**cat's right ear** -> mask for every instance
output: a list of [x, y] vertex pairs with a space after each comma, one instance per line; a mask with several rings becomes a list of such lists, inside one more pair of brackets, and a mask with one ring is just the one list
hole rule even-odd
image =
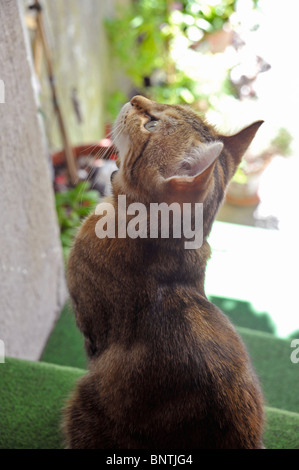
[[200, 202], [203, 198], [209, 186], [217, 160], [221, 153], [223, 148], [223, 143], [219, 141], [213, 141], [215, 142], [203, 143], [193, 146], [187, 154], [179, 167], [175, 170], [174, 175], [164, 180], [163, 184], [165, 199], [169, 202]]

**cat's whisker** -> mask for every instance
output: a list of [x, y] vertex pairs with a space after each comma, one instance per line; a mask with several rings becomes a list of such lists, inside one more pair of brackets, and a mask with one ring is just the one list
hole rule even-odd
[[95, 182], [92, 180], [95, 178], [93, 178], [97, 170], [97, 166], [95, 164], [96, 160], [104, 160], [108, 161], [109, 160], [111, 156], [115, 151], [114, 147], [109, 147], [105, 149], [103, 148], [98, 150], [96, 154], [95, 154], [90, 162], [86, 165], [85, 169], [88, 173], [88, 174], [82, 182], [85, 183], [85, 186], [82, 186], [82, 188], [78, 194], [78, 201], [82, 197], [87, 185], [90, 184], [90, 189], [94, 188]]
[[114, 126], [111, 126], [111, 130], [107, 133], [105, 137], [107, 138], [111, 138], [113, 136], [113, 132], [116, 130], [112, 127]]
[[88, 183], [89, 183], [87, 178], [83, 181], [81, 181], [82, 186], [80, 190], [76, 199], [76, 201], [80, 201], [81, 204], [83, 200], [83, 194], [86, 190]]
[[[121, 125], [119, 125], [113, 130], [112, 130], [105, 135], [104, 139], [108, 139], [111, 140], [112, 135], [116, 133], [116, 136], [118, 136]], [[98, 143], [94, 143], [92, 144], [84, 150], [86, 154], [89, 150], [89, 152], [92, 156], [94, 150], [98, 145]], [[98, 157], [100, 155], [101, 149], [95, 154], [95, 158], [94, 159]], [[102, 157], [103, 158], [105, 158], [105, 151]]]
[[[112, 145], [106, 148], [105, 147], [99, 148], [95, 154], [93, 155], [94, 150], [98, 147], [98, 143], [96, 142], [83, 150], [85, 155], [89, 153], [90, 157], [84, 167], [80, 168], [86, 171], [87, 174], [85, 178], [80, 181], [82, 186], [77, 196], [76, 200], [82, 202], [83, 198], [83, 194], [89, 184], [91, 190], [95, 186], [94, 175], [97, 170], [97, 168], [95, 164], [96, 160], [110, 160], [111, 155], [116, 151], [115, 147]], [[111, 139], [112, 137], [116, 138], [120, 135], [123, 125], [119, 124], [113, 128], [113, 123], [109, 123], [111, 124], [111, 130], [105, 135], [104, 139]]]
[[93, 165], [95, 161], [99, 159], [104, 160], [108, 160], [114, 151], [114, 148], [112, 147], [108, 147], [105, 149], [99, 149], [95, 155], [93, 157], [91, 166]]

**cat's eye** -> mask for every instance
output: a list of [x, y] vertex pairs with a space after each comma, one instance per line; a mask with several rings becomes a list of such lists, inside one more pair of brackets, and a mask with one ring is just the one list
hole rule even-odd
[[158, 124], [158, 120], [153, 117], [154, 116], [149, 116], [149, 118], [150, 120], [144, 125], [145, 129], [151, 132], [153, 132], [155, 131]]

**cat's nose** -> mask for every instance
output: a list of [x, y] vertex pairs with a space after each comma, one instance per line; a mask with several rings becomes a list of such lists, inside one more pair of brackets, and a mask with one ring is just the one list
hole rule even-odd
[[132, 106], [137, 108], [138, 109], [144, 109], [148, 107], [148, 106], [151, 102], [150, 100], [140, 95], [135, 95], [130, 101], [130, 102]]

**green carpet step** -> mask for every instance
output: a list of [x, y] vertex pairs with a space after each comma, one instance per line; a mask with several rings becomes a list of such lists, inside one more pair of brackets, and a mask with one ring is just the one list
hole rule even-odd
[[270, 407], [266, 407], [266, 424], [264, 438], [264, 444], [267, 449], [299, 449], [299, 413], [290, 412]]
[[[295, 412], [299, 412], [299, 394], [297, 393], [299, 380], [299, 364], [292, 363], [290, 357], [292, 351], [289, 340], [278, 338], [271, 334], [238, 327], [237, 329], [242, 337], [251, 356], [253, 364], [260, 378], [267, 405], [272, 407]], [[41, 361], [64, 365], [86, 369], [86, 361], [82, 336], [76, 326], [72, 309], [68, 302], [64, 308], [54, 330], [51, 335], [45, 349]]]
[[87, 368], [87, 363], [84, 348], [83, 336], [78, 329], [75, 322], [75, 316], [69, 301], [67, 302], [64, 307], [56, 324], [49, 338], [42, 355], [41, 361], [60, 365], [65, 366], [63, 365], [85, 369]]
[[84, 374], [84, 370], [39, 362], [33, 362], [25, 360], [6, 358], [6, 362], [0, 365], [0, 397], [1, 401], [0, 416], [1, 429], [0, 434], [0, 449], [56, 449], [63, 448], [62, 437], [60, 430], [61, 410], [66, 399], [76, 380]]
[[282, 339], [267, 333], [239, 327], [237, 329], [243, 340], [251, 357], [252, 362], [259, 377], [267, 405], [276, 408], [282, 409], [299, 413], [299, 396], [298, 392], [299, 376], [299, 363], [293, 363], [291, 360], [291, 354], [293, 351], [290, 340]]
[[213, 295], [209, 295], [208, 297], [211, 302], [220, 308], [236, 326], [248, 328], [259, 331], [267, 332], [275, 335], [276, 331], [276, 328], [274, 323], [268, 312], [259, 310], [252, 305], [249, 301], [233, 298], [221, 297]]
[[[60, 430], [61, 416], [61, 410], [69, 393], [75, 384], [76, 380], [84, 374], [84, 370], [41, 362], [34, 362], [17, 359], [7, 358], [5, 363], [0, 365], [0, 396], [1, 400], [0, 415], [1, 428], [0, 437], [0, 449], [63, 449], [62, 435]], [[266, 427], [264, 437], [265, 446], [269, 449], [299, 449], [299, 414], [276, 409], [271, 407], [266, 407]]]

